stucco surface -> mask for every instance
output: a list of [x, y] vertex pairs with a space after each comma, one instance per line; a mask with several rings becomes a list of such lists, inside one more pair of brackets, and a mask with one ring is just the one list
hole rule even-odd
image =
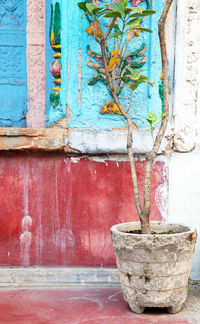
[[[0, 157], [0, 241], [1, 245], [0, 254], [0, 265], [21, 266], [37, 265], [46, 266], [111, 266], [115, 264], [110, 234], [110, 228], [113, 224], [137, 219], [136, 210], [134, 206], [129, 165], [128, 161], [103, 159], [99, 161], [95, 159], [68, 157], [63, 153], [43, 153], [1, 152]], [[164, 183], [167, 187], [166, 164], [161, 161], [157, 161], [154, 166], [153, 173], [152, 196], [152, 219], [161, 220], [166, 209], [166, 192], [161, 190]], [[139, 180], [139, 187], [142, 198], [143, 192], [144, 161], [138, 160], [136, 164]]]

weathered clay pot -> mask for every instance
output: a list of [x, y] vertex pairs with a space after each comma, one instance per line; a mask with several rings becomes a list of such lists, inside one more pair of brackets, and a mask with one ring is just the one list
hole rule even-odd
[[[132, 234], [131, 231], [139, 230], [140, 226], [139, 222], [133, 222], [114, 225], [111, 229], [112, 239], [119, 272], [122, 289], [125, 300], [129, 303], [131, 310], [137, 313], [142, 313], [145, 307], [167, 307], [170, 313], [176, 313], [180, 311], [187, 296], [188, 282], [197, 235], [196, 230], [184, 225], [173, 224], [169, 224], [161, 222], [151, 222], [151, 231], [157, 233], [150, 235]], [[172, 234], [158, 234], [163, 232], [166, 233], [174, 233]]]

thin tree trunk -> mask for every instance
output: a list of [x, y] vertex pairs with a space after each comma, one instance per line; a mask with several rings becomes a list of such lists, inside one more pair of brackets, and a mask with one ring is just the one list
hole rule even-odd
[[167, 127], [169, 116], [169, 92], [168, 69], [168, 63], [167, 50], [165, 36], [165, 22], [170, 8], [173, 0], [167, 0], [158, 24], [159, 28], [159, 34], [161, 54], [162, 63], [163, 79], [163, 109], [164, 117], [162, 120], [161, 126], [156, 137], [152, 150], [148, 156], [147, 154], [146, 163], [145, 177], [144, 194], [144, 201], [143, 218], [145, 223], [149, 223], [150, 211], [151, 191], [151, 187], [152, 169], [153, 163], [158, 152], [163, 138]]
[[[142, 234], [150, 234], [150, 225], [149, 221], [151, 200], [151, 185], [152, 169], [153, 163], [158, 152], [167, 127], [169, 116], [169, 91], [168, 76], [167, 53], [164, 26], [167, 16], [173, 0], [166, 0], [165, 6], [162, 13], [161, 17], [159, 21], [159, 34], [161, 53], [162, 60], [163, 82], [163, 111], [165, 116], [162, 120], [161, 126], [159, 130], [153, 145], [152, 151], [147, 155], [146, 160], [145, 178], [144, 191], [144, 209], [142, 210], [140, 197], [139, 194], [138, 184], [134, 158], [132, 148], [132, 121], [131, 117], [127, 114], [120, 102], [116, 94], [115, 89], [108, 68], [108, 64], [106, 55], [105, 50], [105, 44], [106, 40], [109, 35], [111, 28], [101, 40], [95, 39], [100, 44], [105, 70], [106, 77], [111, 92], [114, 100], [116, 103], [121, 113], [126, 120], [128, 126], [127, 145], [128, 155], [130, 163], [133, 186], [134, 196], [136, 208], [140, 219]], [[114, 21], [113, 19], [112, 23], [113, 25]]]
[[132, 121], [130, 116], [126, 113], [119, 100], [114, 89], [112, 80], [108, 69], [108, 65], [105, 50], [105, 41], [103, 38], [100, 43], [101, 47], [101, 50], [104, 64], [105, 72], [109, 87], [113, 97], [124, 118], [127, 120], [128, 129], [127, 142], [127, 147], [129, 159], [130, 163], [133, 186], [134, 198], [136, 207], [140, 220], [141, 221], [143, 213], [142, 210], [140, 198], [136, 171], [134, 157], [133, 158], [132, 145]]

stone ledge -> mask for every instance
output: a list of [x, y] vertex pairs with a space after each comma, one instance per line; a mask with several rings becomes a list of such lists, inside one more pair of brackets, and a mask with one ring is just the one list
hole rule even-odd
[[39, 150], [46, 151], [56, 151], [63, 150], [68, 140], [68, 130], [52, 129], [46, 129], [18, 128], [0, 128], [0, 150], [30, 150], [41, 151]]
[[118, 273], [116, 268], [106, 268], [84, 267], [0, 267], [0, 288], [18, 288], [16, 289], [35, 287], [33, 288], [55, 287], [84, 286], [90, 286], [103, 285], [107, 286], [112, 285], [119, 285], [119, 278]]
[[[127, 154], [126, 143], [127, 130], [123, 129], [98, 130], [92, 129], [80, 129], [76, 128], [62, 129], [58, 128], [50, 129], [40, 128], [42, 129], [22, 128], [0, 128], [0, 150], [21, 150], [44, 151], [63, 151], [67, 153], [84, 154]], [[145, 154], [151, 151], [152, 144], [151, 134], [140, 131], [134, 131], [133, 138], [133, 152], [136, 154]], [[166, 138], [163, 142], [160, 152], [169, 153], [170, 149], [172, 146]]]

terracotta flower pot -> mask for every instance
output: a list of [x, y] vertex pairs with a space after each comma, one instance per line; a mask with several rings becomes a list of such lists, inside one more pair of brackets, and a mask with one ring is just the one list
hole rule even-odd
[[193, 256], [197, 235], [196, 230], [184, 225], [174, 224], [169, 224], [161, 222], [151, 222], [151, 227], [152, 235], [131, 234], [131, 232], [137, 231], [141, 228], [139, 222], [132, 222], [115, 225], [111, 228], [112, 239], [119, 272], [122, 289], [125, 300], [129, 303], [131, 310], [137, 313], [142, 313], [145, 307], [167, 307], [170, 313], [176, 313], [180, 311], [187, 297], [188, 283], [188, 279], [190, 274]]

